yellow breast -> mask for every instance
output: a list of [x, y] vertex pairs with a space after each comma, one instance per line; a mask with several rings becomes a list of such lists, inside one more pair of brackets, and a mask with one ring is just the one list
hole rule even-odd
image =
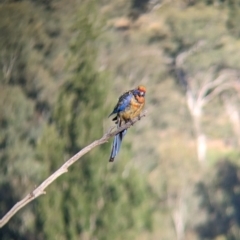
[[131, 103], [130, 105], [124, 112], [120, 113], [120, 118], [125, 121], [131, 120], [135, 118], [140, 115], [141, 112], [144, 106], [145, 102], [145, 101], [144, 97], [141, 97], [137, 96], [131, 99]]

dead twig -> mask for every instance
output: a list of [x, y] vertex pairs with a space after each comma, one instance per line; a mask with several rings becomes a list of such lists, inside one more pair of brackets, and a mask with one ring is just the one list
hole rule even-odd
[[18, 202], [4, 215], [0, 221], [0, 228], [1, 228], [22, 208], [30, 202], [32, 201], [41, 195], [46, 194], [45, 189], [60, 176], [64, 173], [68, 172], [68, 168], [84, 155], [90, 151], [97, 146], [107, 142], [110, 138], [114, 136], [123, 130], [128, 128], [138, 121], [143, 117], [146, 116], [147, 111], [145, 110], [140, 116], [136, 118], [132, 121], [125, 124], [123, 126], [119, 128], [112, 132], [112, 128], [106, 133], [100, 139], [96, 140], [81, 150], [68, 160], [57, 170], [44, 181], [36, 188], [26, 196], [20, 201]]

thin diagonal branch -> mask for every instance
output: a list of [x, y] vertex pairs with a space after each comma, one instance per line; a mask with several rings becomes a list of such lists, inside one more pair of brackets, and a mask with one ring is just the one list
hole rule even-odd
[[112, 132], [113, 128], [112, 128], [99, 139], [94, 141], [92, 143], [81, 150], [68, 160], [57, 170], [45, 180], [36, 188], [30, 193], [21, 200], [14, 205], [2, 218], [0, 221], [0, 228], [1, 228], [22, 208], [30, 202], [32, 201], [41, 195], [45, 194], [47, 192], [43, 191], [53, 182], [60, 176], [65, 173], [68, 172], [68, 168], [84, 155], [90, 151], [97, 146], [98, 146], [107, 142], [110, 138], [114, 136], [123, 130], [128, 128], [138, 121], [143, 117], [146, 116], [147, 111], [145, 110], [140, 116], [125, 124], [121, 127], [113, 131]]
[[238, 80], [238, 73], [236, 70], [230, 69], [226, 69], [221, 71], [219, 76], [214, 80], [203, 85], [202, 89], [200, 90], [198, 98], [200, 99], [204, 99], [207, 94], [208, 91], [213, 90], [222, 84], [230, 84], [230, 82], [232, 82], [236, 81], [237, 78]]
[[230, 83], [226, 83], [216, 87], [212, 92], [203, 99], [203, 103], [205, 104], [209, 102], [218, 95], [224, 91], [227, 90], [235, 89], [234, 86], [235, 83], [233, 82], [228, 82]]

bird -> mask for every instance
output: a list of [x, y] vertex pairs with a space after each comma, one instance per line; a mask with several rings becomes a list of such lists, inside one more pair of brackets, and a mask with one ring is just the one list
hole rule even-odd
[[[117, 124], [117, 128], [121, 127], [122, 123], [126, 123], [133, 120], [135, 118], [139, 116], [144, 107], [145, 103], [146, 86], [140, 85], [137, 88], [130, 90], [126, 92], [120, 96], [116, 105], [113, 110], [108, 117], [112, 116], [112, 115], [116, 114], [116, 115], [112, 120]], [[127, 129], [124, 130], [115, 135], [112, 146], [111, 154], [110, 155], [109, 162], [113, 162], [118, 153], [120, 149], [123, 138], [126, 134], [127, 133]]]

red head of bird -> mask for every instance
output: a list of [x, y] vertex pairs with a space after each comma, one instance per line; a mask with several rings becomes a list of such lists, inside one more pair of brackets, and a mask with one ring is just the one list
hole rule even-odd
[[139, 103], [144, 103], [145, 101], [144, 96], [145, 98], [146, 88], [146, 87], [142, 85], [139, 85], [137, 89], [137, 95], [135, 95], [135, 97]]
[[139, 95], [142, 97], [144, 97], [146, 92], [146, 87], [142, 85], [139, 85], [137, 89], [139, 91]]

